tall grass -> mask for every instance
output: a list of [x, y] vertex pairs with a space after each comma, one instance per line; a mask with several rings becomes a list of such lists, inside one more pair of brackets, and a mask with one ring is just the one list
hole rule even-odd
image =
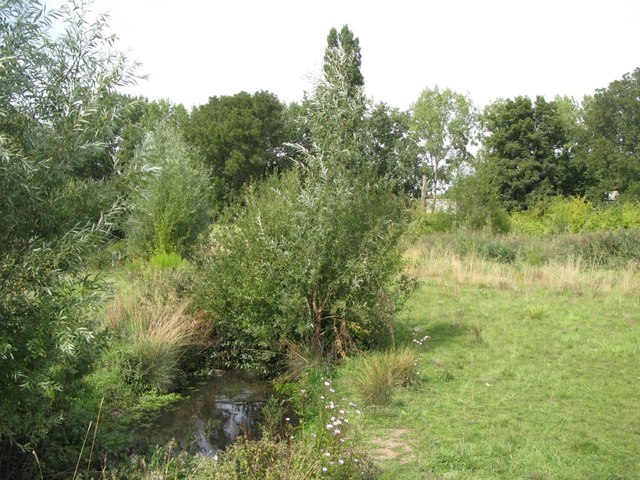
[[[581, 256], [559, 255], [553, 256], [543, 251], [544, 261], [532, 253], [537, 247], [529, 242], [523, 237], [510, 236], [505, 238], [495, 237], [493, 241], [498, 245], [491, 247], [479, 247], [492, 241], [490, 238], [467, 240], [475, 242], [475, 248], [460, 248], [453, 236], [442, 236], [438, 238], [432, 235], [411, 245], [406, 251], [405, 258], [408, 272], [418, 278], [444, 277], [460, 283], [508, 289], [537, 286], [554, 289], [567, 290], [577, 293], [618, 292], [627, 294], [640, 292], [640, 273], [639, 264], [632, 260], [618, 263], [611, 259], [603, 265], [586, 260]], [[557, 244], [549, 246], [549, 250], [557, 248], [569, 239], [556, 240]], [[508, 257], [513, 260], [504, 261]], [[491, 250], [493, 255], [487, 254]]]
[[364, 402], [370, 405], [387, 405], [391, 403], [396, 388], [410, 384], [416, 380], [416, 364], [418, 356], [415, 350], [405, 347], [403, 348], [380, 352], [374, 352], [366, 355], [357, 360], [359, 364], [357, 370], [356, 384]]
[[109, 330], [115, 335], [118, 346], [114, 349], [117, 363], [122, 371], [125, 380], [141, 390], [154, 390], [161, 393], [169, 391], [174, 385], [179, 372], [179, 363], [181, 358], [189, 349], [205, 347], [210, 342], [211, 322], [200, 312], [190, 312], [190, 301], [180, 300], [173, 292], [153, 283], [134, 282], [124, 286], [117, 294], [106, 310], [106, 320]]

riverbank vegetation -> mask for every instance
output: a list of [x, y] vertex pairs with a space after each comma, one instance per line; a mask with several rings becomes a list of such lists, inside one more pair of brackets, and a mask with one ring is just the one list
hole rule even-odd
[[[372, 102], [365, 96], [359, 40], [347, 27], [329, 32], [321, 76], [299, 104], [285, 105], [267, 91], [214, 98], [190, 112], [180, 105], [122, 95], [117, 89], [140, 79], [137, 65], [113, 50], [105, 16], [91, 17], [82, 1], [49, 13], [36, 1], [10, 0], [0, 5], [0, 475], [4, 478], [532, 478], [636, 478], [639, 418], [633, 409], [639, 339], [637, 314], [640, 267], [640, 172], [637, 152], [640, 70], [625, 75], [580, 104], [571, 98], [503, 99], [478, 112], [470, 99], [447, 89], [425, 89], [411, 111], [403, 112]], [[207, 372], [241, 367], [273, 380], [276, 395], [266, 405], [262, 438], [244, 436], [214, 459], [192, 456], [178, 444], [151, 445], [141, 432]]]

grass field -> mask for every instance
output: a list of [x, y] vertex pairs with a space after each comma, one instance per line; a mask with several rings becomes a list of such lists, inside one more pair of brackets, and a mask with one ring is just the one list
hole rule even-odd
[[[364, 408], [362, 436], [385, 471], [385, 479], [595, 479], [640, 479], [640, 283], [637, 270], [612, 272], [580, 269], [579, 263], [540, 266], [500, 265], [476, 258], [462, 259], [421, 246], [409, 251], [409, 267], [423, 282], [402, 313], [399, 327], [408, 343], [417, 328], [416, 336], [430, 335], [431, 339], [418, 348], [418, 369], [421, 380], [416, 386], [397, 390], [390, 405]], [[343, 387], [351, 390], [366, 358], [348, 361], [339, 372]]]

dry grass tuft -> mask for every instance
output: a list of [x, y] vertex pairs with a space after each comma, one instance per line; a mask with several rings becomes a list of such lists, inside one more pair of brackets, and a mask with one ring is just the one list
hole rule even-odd
[[189, 312], [190, 302], [181, 300], [172, 292], [162, 288], [144, 283], [134, 283], [121, 289], [107, 308], [106, 313], [106, 323], [108, 328], [123, 340], [121, 365], [127, 378], [145, 388], [151, 388], [163, 393], [170, 390], [178, 373], [178, 365], [182, 356], [191, 348], [203, 348], [209, 345], [212, 325], [202, 312]]

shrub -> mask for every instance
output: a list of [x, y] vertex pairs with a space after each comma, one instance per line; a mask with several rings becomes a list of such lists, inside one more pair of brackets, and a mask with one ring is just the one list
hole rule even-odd
[[451, 190], [451, 196], [457, 203], [456, 220], [457, 224], [473, 230], [487, 229], [496, 233], [504, 233], [510, 231], [509, 215], [500, 202], [499, 195], [491, 178], [484, 173], [460, 177]]
[[631, 228], [640, 229], [640, 203], [626, 203], [622, 205], [622, 210], [621, 214], [622, 218], [622, 223], [624, 228]]
[[62, 414], [78, 381], [92, 366], [93, 321], [96, 301], [104, 291], [104, 284], [88, 273], [84, 259], [102, 245], [110, 230], [117, 199], [108, 188], [113, 158], [106, 142], [116, 142], [113, 133], [121, 109], [108, 103], [116, 86], [131, 83], [133, 72], [125, 57], [110, 48], [111, 38], [105, 33], [106, 21], [102, 16], [91, 22], [84, 19], [85, 9], [81, 2], [56, 13], [46, 11], [40, 2], [7, 1], [0, 9], [0, 165], [0, 476], [34, 478], [37, 473], [24, 471], [26, 465], [36, 466], [29, 452], [60, 423]]
[[533, 209], [522, 211], [513, 211], [510, 216], [511, 230], [514, 233], [521, 233], [531, 235], [541, 235], [545, 234], [545, 227], [542, 213], [540, 209], [536, 208], [531, 208]]
[[445, 232], [450, 231], [454, 228], [455, 216], [454, 214], [446, 212], [436, 212], [432, 213], [426, 211], [422, 208], [415, 208], [412, 212], [412, 217], [410, 227], [410, 231], [416, 235], [422, 235], [435, 232]]
[[298, 169], [268, 180], [248, 193], [244, 207], [229, 212], [211, 232], [208, 255], [201, 264], [203, 275], [196, 292], [198, 305], [211, 313], [215, 321], [215, 335], [221, 349], [234, 356], [245, 366], [273, 361], [286, 349], [289, 341], [311, 345], [317, 356], [340, 356], [355, 346], [365, 346], [379, 341], [389, 334], [394, 313], [405, 293], [400, 287], [401, 256], [397, 244], [401, 231], [397, 221], [401, 211], [400, 200], [382, 185], [370, 185], [335, 168], [332, 172], [326, 170]]
[[556, 197], [551, 203], [544, 215], [544, 221], [547, 233], [557, 233], [570, 232], [575, 233], [579, 232], [586, 226], [588, 217], [593, 207], [590, 202], [583, 197], [576, 197], [568, 199], [561, 197]]

